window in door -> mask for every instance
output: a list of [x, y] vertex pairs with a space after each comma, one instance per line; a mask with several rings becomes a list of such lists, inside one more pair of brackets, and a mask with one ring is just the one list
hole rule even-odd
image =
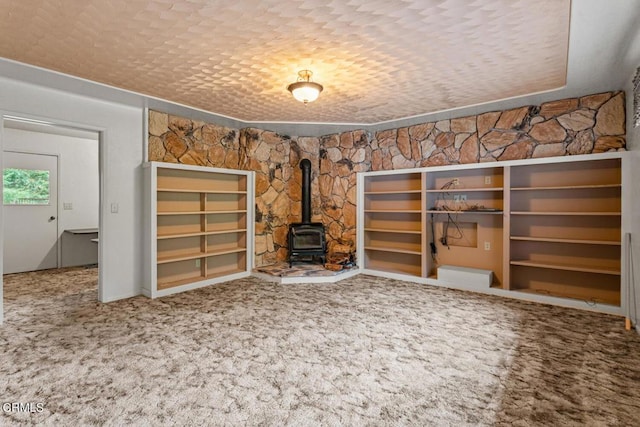
[[3, 169], [3, 205], [50, 205], [50, 171], [46, 170], [37, 170], [10, 168]]

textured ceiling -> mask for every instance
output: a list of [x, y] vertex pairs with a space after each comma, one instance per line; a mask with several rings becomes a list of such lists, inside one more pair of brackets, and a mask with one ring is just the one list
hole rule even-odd
[[[345, 123], [376, 123], [560, 88], [566, 83], [570, 9], [570, 0], [237, 0], [233, 2], [218, 0], [19, 0], [0, 0], [0, 56], [246, 121]], [[325, 86], [319, 100], [306, 106], [294, 100], [285, 87], [296, 79], [298, 69], [312, 69], [314, 79]]]

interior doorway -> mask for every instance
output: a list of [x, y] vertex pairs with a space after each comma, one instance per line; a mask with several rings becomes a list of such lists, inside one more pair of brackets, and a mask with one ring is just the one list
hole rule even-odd
[[[3, 169], [14, 169], [14, 175], [21, 173], [37, 180], [40, 193], [44, 193], [45, 181], [49, 184], [48, 204], [38, 197], [23, 197], [17, 204], [29, 204], [29, 206], [4, 206], [0, 211], [2, 222], [2, 238], [0, 244], [3, 274], [60, 267], [85, 265], [94, 268], [99, 266], [101, 257], [98, 241], [102, 217], [100, 212], [102, 203], [101, 168], [103, 129], [87, 129], [67, 123], [58, 124], [44, 120], [4, 113], [0, 118], [0, 152]], [[46, 222], [54, 231], [55, 243], [41, 241], [38, 246], [47, 248], [46, 262], [24, 265], [27, 240], [33, 240], [35, 236], [22, 238], [22, 245], [16, 249], [9, 240], [23, 234], [17, 230], [24, 224], [20, 209], [37, 206], [38, 202], [52, 211], [47, 213]], [[68, 235], [73, 249], [78, 240], [87, 240], [88, 246], [71, 250], [62, 247], [63, 237]], [[55, 172], [53, 166], [29, 165], [29, 161], [42, 158], [57, 159]], [[22, 265], [14, 269], [11, 257], [19, 258]], [[98, 300], [101, 296], [102, 280], [98, 279]], [[3, 298], [2, 281], [0, 277], [0, 298]], [[3, 203], [6, 186], [3, 178]], [[0, 324], [3, 310], [0, 301]], [[50, 229], [43, 233], [50, 236]]]
[[3, 166], [3, 190], [4, 230], [3, 273], [7, 274], [56, 268], [58, 263], [58, 157], [54, 155], [9, 151], [5, 150]]

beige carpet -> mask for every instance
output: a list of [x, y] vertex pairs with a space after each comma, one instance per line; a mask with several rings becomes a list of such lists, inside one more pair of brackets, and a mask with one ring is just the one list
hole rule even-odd
[[624, 331], [621, 318], [442, 289], [361, 275], [334, 285], [275, 285], [250, 278], [156, 300], [139, 297], [104, 305], [96, 302], [96, 269], [70, 269], [58, 271], [5, 276], [5, 324], [0, 329], [0, 395], [3, 402], [42, 403], [42, 412], [29, 413], [0, 411], [0, 425], [204, 425], [379, 426], [414, 425], [420, 426], [637, 425], [640, 412], [640, 335]]

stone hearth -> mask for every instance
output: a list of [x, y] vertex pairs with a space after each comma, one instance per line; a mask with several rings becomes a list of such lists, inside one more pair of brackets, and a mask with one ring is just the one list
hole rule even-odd
[[253, 270], [253, 274], [265, 280], [284, 284], [289, 283], [333, 283], [353, 276], [359, 273], [358, 267], [344, 269], [339, 271], [333, 271], [325, 269], [323, 265], [311, 263], [301, 264], [295, 264], [291, 267], [285, 262], [281, 262], [270, 265], [257, 267]]

